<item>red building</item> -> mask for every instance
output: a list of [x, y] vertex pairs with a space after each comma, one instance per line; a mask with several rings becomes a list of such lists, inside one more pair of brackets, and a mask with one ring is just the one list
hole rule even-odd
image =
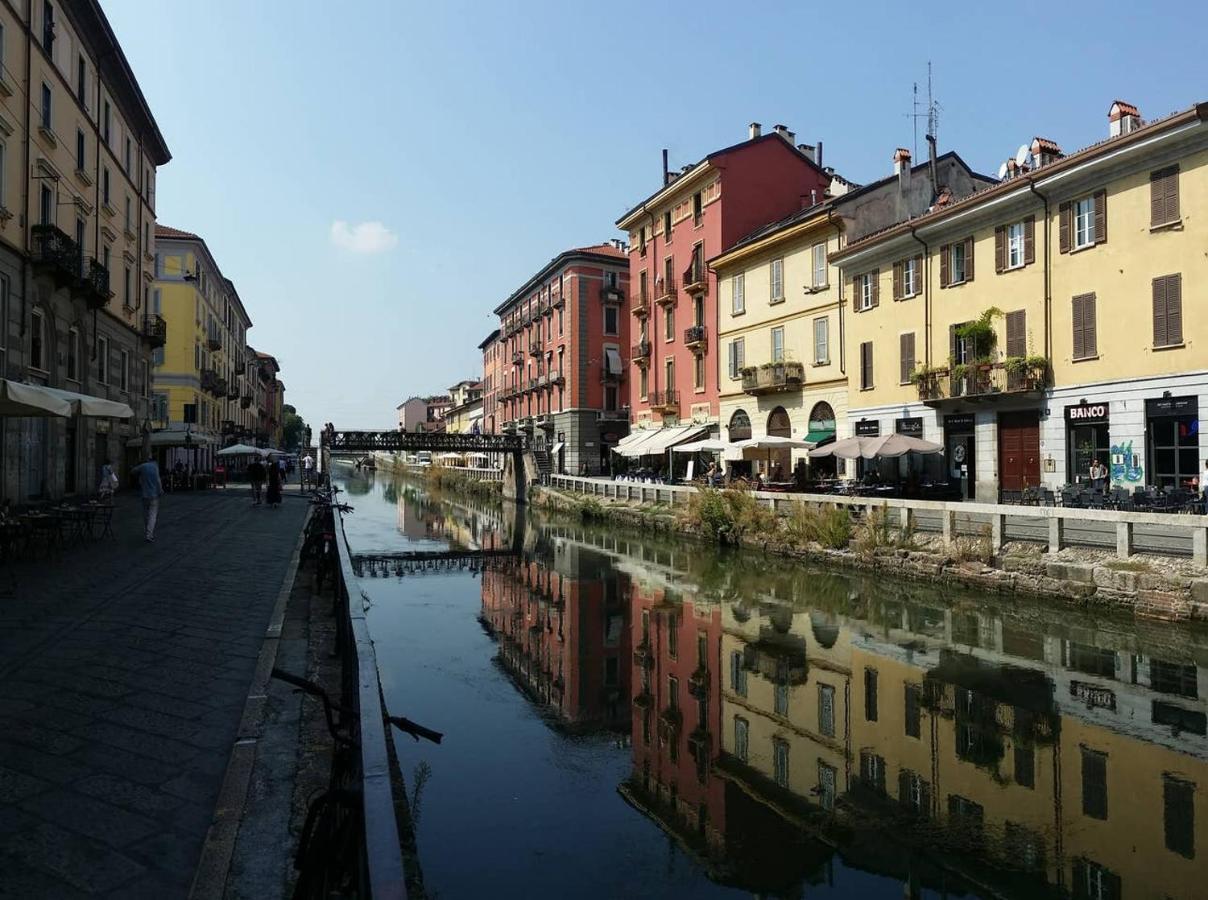
[[[629, 233], [630, 315], [634, 336], [629, 394], [631, 422], [641, 428], [717, 424], [719, 402], [719, 358], [716, 338], [718, 293], [716, 276], [705, 263], [754, 230], [822, 199], [832, 177], [817, 164], [813, 145], [794, 145], [795, 135], [779, 124], [773, 133], [762, 135], [758, 123], [751, 123], [749, 140], [713, 153], [678, 172], [667, 171], [665, 150], [663, 187], [622, 216], [615, 224]], [[657, 453], [671, 444], [648, 436], [630, 438], [631, 446], [658, 447]], [[693, 431], [685, 428], [667, 435], [671, 442], [688, 439]]]
[[623, 389], [630, 324], [624, 305], [628, 290], [628, 269], [624, 247], [619, 242], [569, 250], [554, 258], [493, 311], [500, 317], [501, 367], [495, 417], [497, 430], [527, 433], [535, 450], [548, 453], [553, 471], [574, 474], [593, 474], [607, 470], [608, 453], [629, 430]]
[[498, 407], [499, 401], [499, 389], [504, 369], [503, 363], [504, 345], [499, 329], [494, 329], [483, 342], [478, 345], [483, 354], [483, 416], [482, 433], [487, 434], [498, 434], [501, 430]]

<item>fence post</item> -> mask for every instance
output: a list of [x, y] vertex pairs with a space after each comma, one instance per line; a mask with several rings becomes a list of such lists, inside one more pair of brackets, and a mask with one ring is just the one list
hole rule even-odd
[[1197, 526], [1192, 531], [1193, 560], [1197, 565], [1202, 566], [1208, 565], [1208, 528]]
[[956, 512], [946, 508], [941, 512], [942, 534], [944, 545], [949, 547], [953, 544], [956, 534]]
[[1048, 520], [1049, 550], [1050, 553], [1058, 553], [1062, 549], [1064, 532], [1064, 519], [1059, 517], [1053, 517]]
[[996, 555], [1001, 553], [1004, 542], [1005, 520], [1005, 514], [1000, 513], [996, 513], [991, 515], [991, 552]]
[[908, 506], [904, 506], [899, 509], [900, 521], [900, 530], [903, 535], [909, 534], [913, 527], [914, 523], [914, 513], [912, 508]]
[[1133, 540], [1133, 527], [1131, 522], [1118, 522], [1116, 526], [1116, 535], [1117, 557], [1121, 559], [1127, 559], [1132, 554]]

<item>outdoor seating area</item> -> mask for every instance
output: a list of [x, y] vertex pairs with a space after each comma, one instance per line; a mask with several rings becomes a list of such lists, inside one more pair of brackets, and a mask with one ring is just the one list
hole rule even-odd
[[0, 510], [0, 561], [46, 557], [75, 544], [112, 537], [113, 501], [96, 499], [75, 503], [57, 503], [11, 507]]
[[1016, 491], [1005, 490], [1001, 492], [1000, 502], [1009, 505], [1037, 506], [1161, 513], [1205, 514], [1205, 502], [1202, 495], [1185, 489], [1164, 490], [1153, 486], [1135, 486], [1131, 491], [1125, 487], [1116, 486], [1104, 491], [1085, 484], [1072, 484], [1055, 491], [1047, 488], [1031, 487]]

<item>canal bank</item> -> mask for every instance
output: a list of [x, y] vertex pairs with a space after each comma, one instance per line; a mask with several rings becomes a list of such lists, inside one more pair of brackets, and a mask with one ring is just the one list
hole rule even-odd
[[1115, 896], [1195, 897], [1206, 872], [1198, 831], [1208, 813], [1202, 786], [1208, 782], [1208, 640], [1201, 629], [873, 574], [847, 572], [751, 553], [528, 512], [507, 525], [505, 508], [460, 497], [441, 499], [378, 474], [349, 481], [357, 511], [348, 524], [353, 551], [480, 546], [523, 521], [523, 553], [477, 571], [376, 569], [362, 577], [388, 705], [447, 732], [440, 748], [395, 740], [412, 801], [427, 886], [440, 896], [735, 897], [752, 895], [852, 897], [1093, 897], [1086, 885], [1104, 885]]
[[[644, 530], [672, 530], [701, 539], [846, 568], [947, 583], [994, 593], [1025, 594], [1073, 604], [1108, 606], [1155, 618], [1182, 621], [1208, 619], [1208, 569], [1203, 562], [1203, 548], [1208, 539], [1208, 519], [1198, 516], [1114, 513], [1105, 511], [1005, 507], [988, 504], [951, 504], [864, 498], [776, 495], [747, 491], [699, 491], [695, 488], [619, 484], [600, 480], [553, 476], [552, 486], [533, 491], [533, 504]], [[1165, 541], [1173, 552], [1159, 552]], [[1142, 539], [1149, 552], [1138, 552]]]

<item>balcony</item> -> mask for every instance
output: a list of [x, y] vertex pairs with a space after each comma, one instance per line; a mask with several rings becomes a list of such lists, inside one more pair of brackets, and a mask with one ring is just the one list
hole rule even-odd
[[76, 283], [82, 273], [82, 261], [79, 248], [75, 241], [64, 232], [52, 225], [36, 225], [31, 228], [32, 246], [32, 260], [36, 272], [50, 276], [57, 287], [65, 287]]
[[90, 309], [100, 309], [105, 307], [111, 296], [109, 284], [109, 270], [96, 259], [90, 258], [82, 268], [81, 289], [86, 305]]
[[601, 288], [601, 301], [608, 303], [619, 303], [624, 301], [624, 290], [619, 287], [609, 287], [606, 285]]
[[548, 378], [548, 384], [551, 388], [556, 385], [561, 386], [565, 385], [565, 379], [564, 374], [560, 371], [550, 371]]
[[650, 311], [650, 301], [647, 295], [643, 294], [634, 298], [632, 309], [632, 314], [640, 318], [644, 318], [648, 316]]
[[216, 376], [216, 377], [213, 383], [212, 392], [215, 397], [221, 399], [227, 394], [228, 390], [227, 379], [222, 376]]
[[670, 706], [660, 712], [658, 719], [658, 732], [661, 739], [670, 740], [677, 738], [682, 727], [683, 717], [682, 712], [678, 707]]
[[698, 352], [703, 352], [706, 346], [707, 340], [707, 329], [704, 324], [691, 326], [687, 328], [684, 333], [684, 346]]
[[236, 430], [236, 423], [232, 420], [224, 420], [221, 422], [220, 431], [224, 434], [233, 434]]
[[553, 307], [551, 302], [547, 300], [541, 304], [540, 309], [541, 314], [546, 317], [552, 316], [553, 311]]
[[674, 279], [662, 279], [656, 284], [655, 298], [655, 302], [661, 306], [665, 307], [670, 306], [675, 304], [677, 300], [677, 289]]
[[688, 735], [688, 749], [693, 758], [699, 762], [704, 762], [709, 759], [711, 747], [711, 734], [707, 727], [699, 726]]
[[651, 392], [649, 404], [652, 409], [658, 410], [666, 414], [678, 414], [679, 408], [679, 394], [678, 390], [670, 390]]
[[707, 275], [707, 269], [703, 264], [695, 263], [684, 273], [684, 290], [688, 293], [693, 295], [706, 293], [708, 288]]
[[693, 671], [689, 677], [688, 686], [688, 691], [691, 696], [697, 699], [707, 699], [708, 695], [710, 678], [708, 669], [702, 666]]
[[1049, 365], [1047, 359], [1029, 357], [1025, 358], [1013, 358], [993, 363], [978, 363], [954, 366], [948, 369], [916, 370], [912, 377], [917, 387], [919, 399], [928, 406], [937, 407], [950, 403], [994, 401], [1007, 398], [1018, 398], [1043, 394], [1048, 384]]
[[159, 348], [164, 346], [166, 342], [167, 326], [166, 320], [162, 316], [154, 314], [146, 314], [143, 319], [142, 336], [147, 343], [153, 348]]
[[800, 390], [805, 380], [804, 365], [798, 362], [768, 363], [758, 367], [752, 366], [744, 368], [741, 373], [742, 379], [742, 388], [744, 392], [755, 396], [774, 393]]
[[233, 380], [228, 385], [228, 389], [226, 393], [226, 400], [231, 401], [237, 400], [240, 395], [239, 389], [236, 385]]
[[529, 354], [534, 357], [539, 357], [543, 355], [543, 344], [539, 341], [535, 341], [529, 343]]
[[518, 349], [512, 352], [511, 361], [513, 365], [523, 365], [525, 357], [524, 353]]
[[633, 705], [638, 708], [643, 710], [651, 708], [653, 697], [648, 689], [644, 689], [633, 697]]
[[601, 383], [607, 385], [614, 385], [619, 384], [625, 380], [626, 375], [624, 367], [620, 372], [610, 372], [606, 365], [601, 374]]
[[650, 644], [648, 640], [643, 640], [634, 648], [633, 655], [633, 664], [647, 668], [653, 666], [654, 656]]
[[211, 352], [221, 350], [223, 344], [221, 335], [216, 329], [207, 333], [206, 342], [207, 347]]
[[218, 379], [217, 371], [211, 369], [202, 369], [200, 373], [200, 389], [209, 393], [213, 393]]
[[640, 365], [647, 365], [651, 354], [651, 345], [649, 341], [642, 340], [631, 348], [631, 357], [632, 361]]
[[251, 405], [253, 399], [251, 395], [245, 394], [240, 396], [240, 405], [241, 409], [249, 409]]

